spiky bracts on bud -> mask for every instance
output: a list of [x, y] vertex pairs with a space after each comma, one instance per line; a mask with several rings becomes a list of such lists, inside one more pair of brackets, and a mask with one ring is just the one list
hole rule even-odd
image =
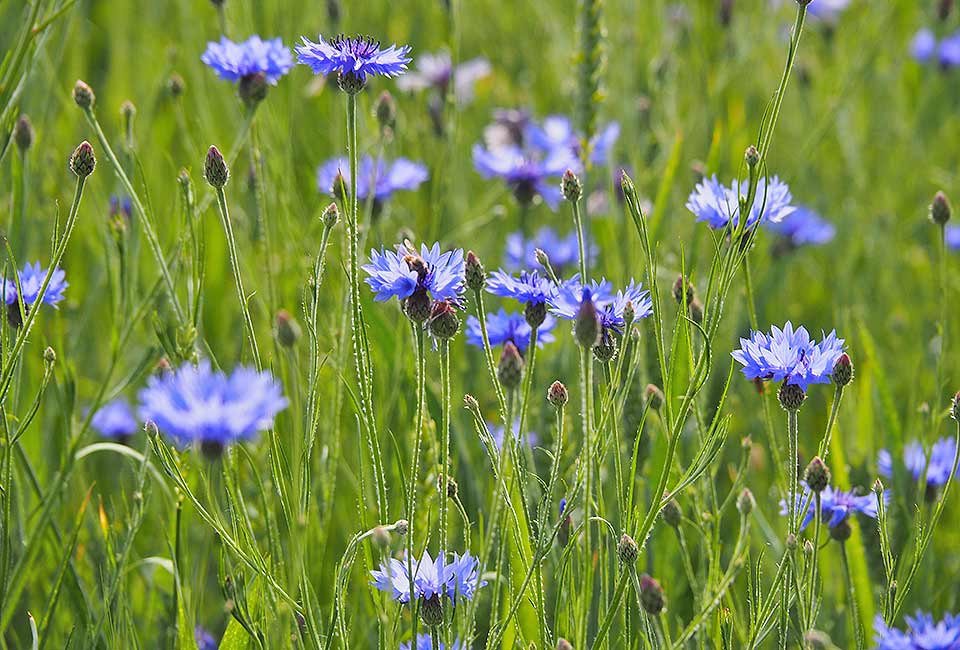
[[561, 185], [561, 190], [564, 198], [569, 201], [574, 203], [580, 200], [582, 193], [582, 186], [581, 182], [575, 173], [571, 170], [567, 169], [562, 176]]
[[547, 392], [547, 400], [554, 408], [559, 409], [563, 408], [569, 401], [569, 392], [565, 385], [559, 381], [554, 381], [549, 388]]
[[744, 156], [745, 161], [750, 168], [754, 168], [760, 161], [760, 155], [758, 150], [755, 145], [751, 145], [746, 148]]
[[261, 72], [245, 75], [240, 80], [238, 86], [238, 96], [245, 105], [252, 108], [257, 105], [266, 98], [268, 92], [269, 86], [265, 73]]
[[[585, 295], [581, 302], [578, 313], [574, 322], [574, 332], [576, 340], [580, 346], [587, 348], [593, 348], [599, 341], [601, 330], [601, 322], [595, 304], [589, 295]], [[584, 290], [585, 294], [588, 290]]]
[[388, 91], [384, 90], [380, 95], [375, 104], [374, 112], [381, 129], [393, 129], [396, 121], [397, 109], [396, 103], [393, 97]]
[[880, 478], [877, 478], [872, 485], [872, 489], [875, 495], [881, 498], [884, 492], [884, 487], [882, 482]]
[[486, 275], [484, 267], [478, 256], [471, 250], [466, 255], [464, 264], [465, 272], [465, 281], [466, 285], [470, 290], [477, 291], [482, 291], [486, 283]]
[[71, 156], [69, 164], [70, 168], [77, 177], [84, 179], [93, 173], [96, 165], [96, 160], [92, 146], [88, 141], [83, 141], [77, 147]]
[[651, 408], [658, 411], [663, 406], [665, 399], [663, 391], [657, 386], [651, 383], [645, 388], [646, 398], [649, 403]]
[[829, 484], [831, 479], [831, 475], [828, 467], [820, 457], [816, 456], [811, 460], [806, 469], [804, 475], [804, 479], [811, 490], [816, 493], [822, 492]]
[[682, 521], [683, 517], [683, 512], [679, 503], [676, 499], [672, 498], [662, 507], [661, 514], [665, 523], [674, 528], [678, 527]]
[[689, 279], [685, 279], [683, 275], [679, 275], [672, 286], [672, 293], [674, 298], [678, 305], [685, 305], [689, 307], [695, 296], [695, 289], [693, 283]]
[[960, 422], [960, 392], [957, 392], [952, 401], [951, 416], [956, 421]]
[[46, 364], [50, 365], [56, 362], [56, 353], [52, 347], [49, 346], [44, 349], [43, 358]]
[[355, 95], [360, 93], [364, 88], [366, 84], [366, 77], [362, 78], [355, 74], [348, 72], [347, 73], [339, 72], [337, 78], [338, 86], [341, 90], [349, 95]]
[[425, 323], [430, 317], [432, 309], [432, 303], [426, 290], [421, 288], [416, 290], [413, 294], [403, 300], [402, 307], [404, 312], [410, 320], [416, 323]]
[[737, 509], [742, 515], [747, 516], [754, 510], [756, 504], [754, 496], [749, 488], [744, 488], [738, 496], [737, 501]]
[[321, 216], [322, 223], [326, 229], [331, 229], [337, 225], [340, 220], [340, 214], [339, 209], [336, 203], [330, 203], [324, 210]]
[[428, 321], [428, 327], [431, 334], [435, 337], [442, 340], [446, 340], [454, 337], [459, 330], [460, 322], [455, 309], [449, 301], [434, 301]]
[[19, 117], [15, 124], [13, 132], [13, 139], [18, 149], [22, 152], [26, 152], [32, 145], [35, 137], [35, 133], [30, 118], [24, 114]]
[[618, 558], [623, 565], [634, 565], [639, 555], [639, 548], [635, 540], [625, 533], [621, 537], [617, 549]]
[[277, 340], [283, 348], [290, 348], [294, 347], [301, 337], [302, 333], [301, 327], [293, 316], [287, 310], [281, 309], [276, 313], [275, 325], [275, 329]]
[[204, 176], [208, 183], [216, 189], [220, 189], [224, 187], [229, 179], [229, 170], [222, 154], [216, 146], [210, 146], [205, 159], [204, 170]]
[[778, 392], [778, 399], [780, 404], [783, 409], [789, 412], [795, 412], [799, 410], [806, 398], [806, 393], [801, 387], [791, 384], [783, 383]]
[[421, 621], [429, 627], [435, 627], [443, 624], [444, 614], [444, 610], [443, 603], [439, 596], [435, 594], [430, 599], [422, 598], [420, 605], [420, 613]]
[[538, 329], [545, 321], [547, 313], [547, 305], [542, 302], [529, 302], [525, 304], [524, 313], [526, 323], [533, 329]]
[[73, 90], [73, 98], [77, 106], [84, 110], [91, 110], [95, 104], [95, 95], [92, 89], [88, 84], [81, 80], [77, 80]]
[[835, 363], [832, 374], [832, 378], [835, 385], [842, 387], [846, 386], [853, 380], [854, 374], [854, 370], [852, 362], [848, 354], [843, 353]]
[[601, 363], [606, 363], [614, 359], [617, 353], [617, 342], [615, 338], [611, 336], [609, 337], [601, 337], [601, 341], [593, 347], [592, 351], [595, 359]]
[[643, 574], [640, 578], [640, 602], [644, 610], [650, 615], [657, 616], [663, 612], [666, 604], [665, 594], [659, 582], [647, 574]]
[[497, 369], [497, 375], [498, 379], [504, 388], [511, 389], [517, 388], [521, 383], [523, 375], [525, 363], [517, 348], [511, 341], [507, 341], [504, 345]]

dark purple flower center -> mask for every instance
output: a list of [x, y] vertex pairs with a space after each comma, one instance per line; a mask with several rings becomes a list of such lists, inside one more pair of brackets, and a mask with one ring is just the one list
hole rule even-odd
[[364, 60], [368, 59], [376, 53], [380, 48], [380, 42], [375, 40], [369, 36], [358, 35], [354, 37], [348, 37], [341, 34], [334, 38], [331, 43], [335, 48], [346, 54], [349, 54], [358, 59]]

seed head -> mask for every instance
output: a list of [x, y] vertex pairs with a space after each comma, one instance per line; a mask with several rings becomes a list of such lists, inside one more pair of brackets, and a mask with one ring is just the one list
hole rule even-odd
[[778, 399], [783, 409], [789, 412], [795, 412], [799, 410], [806, 398], [806, 393], [801, 387], [791, 384], [783, 383], [778, 392]]
[[434, 301], [428, 321], [428, 326], [431, 334], [438, 339], [445, 340], [449, 339], [456, 335], [459, 329], [460, 322], [455, 309], [449, 301]]
[[302, 334], [301, 328], [295, 319], [288, 311], [281, 309], [276, 313], [275, 330], [277, 339], [281, 346], [288, 348], [294, 347], [300, 338]]
[[831, 479], [831, 475], [827, 466], [819, 456], [815, 456], [810, 462], [805, 470], [804, 479], [812, 491], [816, 493], [822, 492], [829, 484]]
[[843, 353], [838, 359], [834, 366], [832, 374], [832, 379], [836, 385], [842, 387], [847, 385], [852, 381], [854, 374], [854, 370], [852, 362], [848, 354]]
[[35, 137], [35, 133], [31, 121], [27, 115], [23, 114], [18, 119], [14, 126], [13, 137], [14, 141], [21, 152], [28, 150], [32, 145]]
[[77, 80], [73, 90], [73, 98], [78, 107], [84, 110], [91, 110], [95, 104], [95, 95], [91, 87], [82, 80]]
[[73, 153], [70, 159], [70, 167], [76, 176], [84, 179], [94, 172], [96, 164], [96, 160], [93, 149], [89, 142], [83, 140]]
[[229, 179], [229, 170], [222, 154], [216, 146], [210, 146], [206, 156], [204, 170], [204, 175], [208, 183], [216, 189], [224, 188]]
[[618, 546], [617, 551], [620, 562], [626, 565], [631, 565], [635, 564], [639, 555], [639, 548], [634, 539], [625, 533], [621, 537]]
[[500, 382], [504, 388], [511, 389], [518, 387], [522, 380], [525, 363], [517, 348], [511, 341], [507, 341], [504, 345], [497, 369], [497, 375]]
[[336, 203], [330, 203], [323, 211], [321, 219], [325, 228], [330, 229], [336, 226], [340, 219], [340, 215], [338, 207]]
[[562, 176], [561, 187], [562, 193], [565, 199], [571, 202], [576, 203], [582, 197], [582, 186], [580, 180], [572, 170], [567, 169]]
[[465, 278], [466, 286], [473, 291], [480, 291], [484, 288], [486, 279], [485, 270], [479, 258], [473, 251], [469, 251], [466, 256], [465, 261]]
[[664, 609], [666, 604], [664, 592], [658, 581], [644, 573], [640, 578], [640, 601], [644, 610], [651, 615], [656, 616], [660, 614]]
[[564, 384], [559, 381], [554, 381], [549, 388], [547, 392], [547, 399], [550, 404], [556, 408], [559, 409], [563, 408], [569, 401], [569, 394], [567, 389]]

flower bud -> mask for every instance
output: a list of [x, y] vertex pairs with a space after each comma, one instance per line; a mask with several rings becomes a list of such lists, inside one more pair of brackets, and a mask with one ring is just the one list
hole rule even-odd
[[375, 105], [375, 114], [381, 129], [389, 128], [393, 128], [395, 124], [397, 111], [396, 102], [390, 93], [386, 90], [381, 93]]
[[574, 333], [577, 341], [582, 347], [591, 348], [598, 344], [601, 331], [601, 325], [599, 315], [593, 301], [590, 289], [584, 287], [579, 310], [574, 323]]
[[403, 310], [409, 319], [415, 323], [425, 323], [430, 317], [432, 309], [432, 305], [426, 290], [422, 289], [418, 289], [403, 301]]
[[789, 533], [786, 538], [785, 543], [787, 549], [791, 552], [796, 550], [798, 545], [798, 539], [794, 533]]
[[644, 610], [649, 614], [655, 616], [659, 615], [664, 609], [666, 604], [664, 592], [659, 582], [654, 579], [647, 574], [643, 574], [640, 578], [640, 602]]
[[330, 203], [324, 210], [322, 214], [321, 219], [325, 228], [330, 229], [336, 226], [340, 219], [340, 215], [338, 207], [336, 203]]
[[791, 384], [783, 383], [778, 392], [778, 400], [783, 409], [789, 412], [798, 412], [806, 398], [806, 393], [801, 387]]
[[695, 297], [691, 302], [689, 307], [690, 313], [690, 318], [696, 323], [702, 325], [704, 318], [704, 307], [700, 299]]
[[120, 109], [120, 113], [125, 122], [129, 122], [135, 117], [136, 113], [136, 108], [134, 104], [129, 100], [125, 100], [121, 105]]
[[877, 478], [874, 482], [872, 486], [872, 490], [877, 497], [882, 497], [884, 491], [884, 487], [882, 482], [880, 478]]
[[816, 493], [822, 492], [830, 484], [831, 475], [827, 466], [819, 456], [815, 456], [810, 462], [805, 470], [804, 479], [811, 490]]
[[678, 527], [682, 521], [683, 517], [683, 512], [677, 500], [672, 498], [662, 509], [661, 514], [665, 522], [670, 526], [674, 528]]
[[606, 363], [614, 359], [617, 353], [617, 341], [613, 336], [606, 337], [601, 336], [600, 342], [592, 348], [594, 357], [601, 363]]
[[811, 556], [814, 550], [814, 546], [811, 540], [808, 539], [804, 541], [803, 551], [806, 556]]
[[174, 72], [170, 76], [167, 82], [167, 89], [171, 97], [175, 100], [182, 96], [185, 89], [185, 83], [183, 78], [179, 74]]
[[466, 256], [465, 261], [465, 278], [466, 286], [473, 291], [480, 291], [484, 288], [486, 279], [485, 270], [479, 258], [473, 251], [469, 251]]
[[276, 313], [275, 330], [277, 339], [281, 346], [288, 348], [294, 347], [300, 338], [302, 334], [301, 328], [295, 319], [288, 311], [281, 309]]
[[466, 394], [463, 399], [465, 407], [473, 411], [479, 411], [479, 403], [475, 397], [470, 394]]
[[458, 485], [455, 479], [451, 476], [445, 476], [441, 474], [438, 478], [438, 491], [445, 492], [447, 499], [456, 499], [458, 495]]
[[428, 327], [432, 335], [438, 339], [445, 340], [452, 338], [458, 332], [460, 323], [455, 309], [449, 301], [434, 301], [428, 321]]
[[528, 302], [525, 306], [524, 312], [526, 323], [533, 329], [538, 329], [545, 321], [547, 313], [547, 307], [545, 302]]
[[519, 386], [522, 380], [525, 363], [517, 348], [511, 341], [507, 341], [504, 345], [497, 369], [497, 375], [498, 379], [505, 389], [513, 389]]
[[210, 146], [205, 159], [204, 174], [205, 178], [210, 185], [216, 189], [224, 188], [229, 179], [229, 171], [223, 156], [216, 146]]
[[549, 388], [547, 392], [547, 399], [550, 404], [556, 408], [559, 409], [563, 408], [569, 401], [569, 394], [567, 389], [564, 384], [559, 381], [554, 381]]
[[674, 298], [678, 305], [686, 304], [689, 307], [694, 298], [695, 292], [694, 286], [690, 281], [685, 279], [683, 275], [679, 275], [672, 286], [672, 293]]
[[582, 186], [580, 180], [572, 170], [567, 169], [562, 176], [561, 187], [562, 193], [565, 199], [571, 202], [578, 202], [582, 195]]
[[753, 144], [747, 147], [745, 154], [745, 160], [747, 164], [750, 168], [754, 168], [760, 161], [760, 157], [759, 153], [757, 149]]
[[546, 268], [550, 267], [550, 262], [548, 254], [543, 250], [539, 248], [535, 248], [535, 258], [538, 264]]
[[838, 524], [830, 528], [829, 530], [831, 538], [841, 543], [846, 542], [850, 537], [852, 533], [852, 529], [849, 520], [845, 519]]
[[572, 644], [567, 640], [563, 638], [559, 638], [556, 650], [573, 650]]
[[89, 142], [83, 141], [75, 150], [70, 159], [70, 167], [74, 174], [80, 178], [85, 179], [94, 171], [96, 164], [96, 160], [93, 149]]
[[252, 108], [265, 99], [269, 88], [265, 73], [258, 72], [253, 74], [245, 75], [241, 78], [238, 87], [238, 95], [245, 105]]
[[620, 562], [626, 565], [631, 565], [635, 564], [639, 555], [639, 548], [636, 542], [628, 535], [624, 533], [621, 537], [618, 546], [617, 551]]
[[960, 422], [960, 391], [955, 396], [952, 402], [951, 417], [959, 422]]
[[647, 400], [650, 404], [650, 408], [659, 411], [663, 406], [665, 399], [663, 391], [657, 386], [651, 383], [646, 386], [646, 396]]
[[834, 383], [838, 386], [842, 387], [847, 385], [853, 380], [854, 370], [850, 357], [844, 352], [838, 359], [833, 368], [832, 377]]
[[84, 110], [89, 110], [93, 108], [95, 104], [95, 95], [91, 87], [82, 80], [77, 80], [73, 90], [73, 98], [78, 107]]
[[737, 501], [737, 509], [742, 515], [747, 516], [752, 512], [756, 504], [754, 496], [749, 488], [744, 488], [738, 496]]
[[49, 346], [44, 349], [43, 358], [46, 364], [53, 364], [56, 360], [56, 353], [52, 347]]
[[28, 150], [32, 145], [35, 137], [35, 133], [31, 122], [28, 116], [24, 114], [18, 118], [15, 124], [13, 134], [13, 138], [16, 145], [21, 152]]

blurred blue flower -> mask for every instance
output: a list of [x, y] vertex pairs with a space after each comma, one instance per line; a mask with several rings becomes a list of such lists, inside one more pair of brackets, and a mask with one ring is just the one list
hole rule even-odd
[[139, 425], [128, 402], [123, 399], [115, 399], [101, 406], [91, 419], [91, 425], [104, 437], [113, 439], [120, 438], [128, 438], [137, 432]]
[[[726, 229], [732, 220], [734, 227], [739, 225], [739, 195], [746, 195], [750, 183], [746, 180], [739, 182], [735, 179], [730, 186], [723, 186], [715, 175], [699, 182], [689, 197], [686, 205], [687, 209], [697, 217], [697, 221], [705, 221], [712, 229]], [[791, 203], [792, 197], [789, 187], [774, 175], [768, 179], [761, 178], [758, 183], [755, 199], [747, 221], [747, 227], [751, 227], [758, 222], [780, 222], [796, 209]]]
[[952, 225], [945, 228], [945, 237], [946, 245], [951, 249], [956, 250], [960, 250], [960, 225]]
[[370, 263], [361, 267], [367, 274], [366, 282], [376, 294], [376, 301], [385, 301], [393, 297], [403, 300], [418, 291], [424, 291], [434, 300], [447, 300], [458, 305], [465, 290], [465, 271], [463, 249], [441, 252], [439, 243], [435, 243], [431, 249], [422, 244], [419, 255], [402, 244], [395, 251], [387, 249], [371, 250]]
[[559, 515], [563, 515], [566, 509], [567, 503], [567, 501], [565, 497], [560, 499], [559, 504]]
[[219, 646], [219, 642], [216, 641], [213, 636], [202, 627], [197, 625], [194, 632], [194, 636], [197, 647], [198, 650], [217, 650]]
[[796, 385], [806, 390], [810, 384], [829, 383], [834, 366], [844, 350], [844, 340], [836, 337], [834, 330], [818, 344], [811, 339], [805, 327], [794, 328], [788, 320], [783, 329], [773, 326], [770, 335], [754, 330], [749, 339], [740, 338], [741, 348], [731, 353], [733, 358], [743, 366], [742, 372], [749, 379], [771, 380], [775, 382], [784, 381], [788, 384]]
[[937, 55], [939, 64], [943, 68], [948, 68], [960, 66], [960, 31], [941, 40], [938, 47]]
[[129, 219], [132, 214], [132, 204], [129, 196], [118, 196], [114, 195], [109, 198], [110, 204], [110, 216], [121, 214]]
[[[491, 346], [498, 346], [510, 341], [516, 346], [520, 353], [524, 354], [529, 344], [531, 331], [523, 313], [508, 313], [502, 308], [497, 312], [488, 314], [486, 321], [488, 338]], [[556, 320], [548, 314], [543, 323], [538, 327], [537, 345], [542, 348], [544, 344], [553, 342], [555, 338], [552, 332], [556, 324]], [[479, 320], [473, 316], [469, 316], [467, 320], [467, 343], [483, 348], [483, 341], [482, 332]]]
[[252, 368], [238, 367], [229, 376], [221, 371], [213, 371], [208, 360], [202, 360], [198, 365], [184, 364], [175, 371], [149, 377], [146, 388], [140, 390], [138, 416], [143, 422], [153, 422], [161, 432], [169, 436], [182, 445], [198, 442], [213, 449], [235, 442], [252, 439], [258, 432], [272, 427], [275, 415], [287, 407], [288, 401], [283, 395], [281, 386], [268, 371], [259, 372]]
[[921, 63], [926, 63], [931, 60], [937, 50], [937, 40], [931, 29], [923, 28], [916, 33], [911, 42], [910, 47], [910, 52], [914, 59]]
[[522, 149], [515, 145], [506, 145], [490, 148], [475, 144], [472, 151], [474, 166], [484, 178], [502, 178], [512, 190], [520, 203], [527, 204], [539, 195], [552, 210], [556, 210], [562, 198], [560, 179], [567, 169], [579, 170], [579, 162], [575, 155], [567, 148], [559, 148], [544, 152], [532, 148]]
[[491, 273], [488, 278], [486, 288], [489, 293], [504, 298], [510, 298], [516, 300], [522, 304], [543, 304], [549, 302], [556, 291], [556, 287], [548, 278], [541, 276], [538, 271], [523, 271], [518, 278], [500, 270]]
[[379, 42], [364, 36], [347, 37], [340, 35], [328, 42], [320, 35], [316, 43], [302, 36], [302, 45], [295, 47], [298, 63], [308, 65], [315, 74], [329, 75], [334, 73], [353, 76], [362, 83], [366, 80], [367, 75], [379, 75], [393, 78], [403, 73], [412, 59], [408, 56], [411, 50], [410, 46], [397, 47], [395, 44], [383, 50]]
[[779, 222], [768, 222], [768, 228], [783, 237], [793, 246], [797, 247], [805, 245], [818, 245], [828, 243], [834, 238], [836, 230], [833, 224], [825, 220], [812, 210], [806, 207], [797, 207], [795, 211], [791, 212]]
[[591, 300], [596, 308], [600, 321], [604, 341], [612, 331], [622, 335], [625, 324], [624, 312], [628, 302], [632, 302], [635, 322], [652, 314], [652, 303], [647, 291], [642, 290], [642, 285], [632, 280], [626, 289], [613, 294], [612, 286], [605, 278], [598, 282], [594, 280], [587, 286], [582, 285], [578, 274], [559, 286], [549, 302], [552, 314], [566, 320], [576, 320], [583, 300]]
[[[511, 233], [507, 237], [505, 264], [509, 269], [536, 268], [541, 267], [536, 257], [536, 250], [541, 248], [547, 255], [552, 267], [558, 275], [562, 276], [566, 270], [577, 268], [579, 261], [579, 247], [577, 233], [574, 229], [562, 238], [553, 228], [544, 225], [529, 240], [520, 232]], [[586, 254], [588, 261], [597, 255], [596, 246], [589, 246]]]
[[935, 623], [931, 615], [919, 611], [912, 617], [906, 615], [907, 630], [903, 631], [887, 626], [879, 614], [874, 620], [874, 626], [876, 650], [957, 650], [960, 646], [960, 617], [948, 614], [940, 621]]
[[[580, 158], [582, 137], [574, 130], [571, 120], [567, 117], [560, 115], [550, 115], [539, 124], [532, 122], [527, 124], [525, 134], [525, 142], [530, 146], [543, 151], [553, 151], [559, 149], [568, 149], [575, 158]], [[611, 122], [591, 139], [589, 145], [589, 159], [592, 164], [601, 166], [606, 165], [611, 151], [620, 135], [620, 125], [616, 122]]]
[[[375, 162], [371, 156], [363, 156], [358, 163], [357, 198], [361, 201], [366, 200], [372, 192], [375, 200], [381, 202], [388, 200], [394, 192], [405, 190], [415, 190], [430, 177], [428, 171], [424, 165], [402, 158], [389, 162], [380, 159]], [[339, 196], [341, 190], [339, 178], [343, 179], [343, 187], [348, 193], [350, 189], [350, 161], [345, 157], [338, 157], [327, 161], [317, 169], [317, 184], [321, 192], [334, 196]]]
[[[837, 490], [828, 485], [821, 493], [821, 511], [823, 520], [830, 528], [834, 528], [847, 519], [850, 514], [859, 513], [871, 518], [876, 518], [878, 514], [878, 507], [877, 496], [872, 492], [862, 496], [854, 493]], [[796, 507], [798, 511], [802, 508], [804, 504], [809, 503], [808, 508], [800, 524], [801, 531], [814, 519], [816, 504], [812, 494], [806, 484], [801, 482], [803, 489], [801, 494], [797, 494], [797, 502]], [[780, 499], [780, 515], [788, 515], [787, 503], [785, 499]], [[889, 495], [886, 491], [883, 496], [885, 505], [889, 500]]]
[[[432, 640], [430, 634], [418, 634], [415, 648], [411, 648], [411, 643], [408, 642], [399, 644], [399, 650], [433, 650]], [[462, 646], [460, 640], [456, 639], [451, 647], [451, 650], [461, 650]], [[444, 644], [439, 641], [439, 650], [444, 650]]]
[[[956, 440], [950, 437], [944, 437], [935, 442], [931, 448], [929, 459], [929, 466], [926, 452], [922, 444], [917, 441], [913, 441], [904, 446], [903, 455], [904, 464], [915, 480], [919, 480], [926, 471], [927, 486], [940, 486], [946, 484], [950, 477], [957, 451]], [[878, 472], [885, 477], [893, 477], [893, 463], [892, 456], [888, 450], [884, 449], [878, 453]]]
[[845, 10], [851, 3], [851, 0], [817, 0], [807, 5], [807, 11], [809, 15], [827, 22], [835, 22], [841, 12]]
[[[48, 269], [42, 268], [39, 262], [25, 264], [18, 274], [23, 303], [28, 307], [33, 305], [39, 297], [40, 291]], [[65, 272], [58, 267], [53, 273], [42, 299], [42, 303], [55, 307], [64, 299], [64, 291], [69, 285], [65, 279]], [[13, 305], [17, 303], [17, 290], [16, 283], [11, 280], [7, 280], [4, 285], [4, 297], [6, 305]]]
[[213, 69], [220, 78], [235, 83], [245, 77], [262, 73], [269, 84], [273, 85], [293, 67], [293, 59], [290, 51], [279, 38], [264, 40], [255, 35], [241, 43], [235, 43], [224, 36], [217, 42], [208, 42], [206, 50], [200, 60]]
[[472, 59], [457, 65], [455, 70], [448, 52], [442, 51], [434, 54], [426, 53], [418, 56], [416, 69], [398, 79], [397, 85], [401, 90], [415, 92], [431, 88], [445, 95], [452, 76], [455, 84], [455, 96], [458, 103], [465, 104], [473, 99], [475, 85], [477, 81], [489, 75], [493, 69], [487, 60], [480, 58]]
[[411, 597], [429, 600], [436, 596], [446, 596], [456, 604], [458, 598], [472, 599], [477, 589], [485, 585], [486, 581], [481, 581], [478, 572], [478, 559], [466, 552], [463, 556], [453, 553], [452, 560], [448, 561], [447, 554], [442, 553], [435, 559], [425, 550], [419, 562], [414, 562], [412, 579], [406, 560], [391, 558], [381, 563], [380, 570], [371, 571], [372, 585], [379, 590], [389, 592], [394, 600], [403, 603], [409, 602]]
[[[487, 426], [491, 436], [498, 450], [502, 449], [505, 436], [505, 427], [501, 424], [487, 422]], [[528, 431], [524, 437], [525, 443], [531, 447], [538, 445], [540, 441], [539, 436], [536, 432]], [[513, 420], [511, 430], [512, 434], [515, 439], [519, 437], [520, 425], [520, 418], [518, 417]]]

